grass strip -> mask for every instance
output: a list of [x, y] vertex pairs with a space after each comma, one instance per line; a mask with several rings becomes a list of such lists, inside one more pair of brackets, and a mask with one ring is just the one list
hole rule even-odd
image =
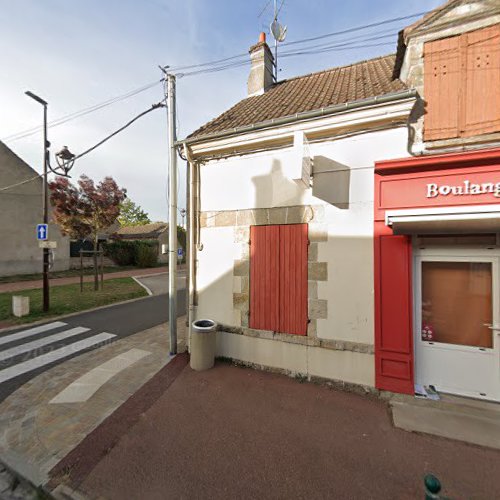
[[[74, 284], [55, 286], [50, 288], [50, 309], [46, 314], [42, 310], [42, 289], [34, 289], [12, 292], [0, 293], [0, 321], [15, 324], [27, 323], [55, 316], [73, 313], [135, 298], [146, 296], [147, 292], [131, 278], [117, 278], [105, 281], [103, 290], [94, 291], [94, 283], [84, 283], [83, 292], [80, 292], [80, 284]], [[28, 296], [30, 300], [30, 314], [21, 318], [12, 315], [12, 295]]]

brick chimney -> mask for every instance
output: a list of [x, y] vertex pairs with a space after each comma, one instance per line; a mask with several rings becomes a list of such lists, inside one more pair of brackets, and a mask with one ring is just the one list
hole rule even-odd
[[249, 51], [251, 62], [251, 69], [247, 84], [248, 88], [248, 96], [260, 95], [270, 88], [274, 82], [273, 73], [274, 58], [270, 49], [266, 42], [266, 36], [264, 32], [261, 32], [258, 43], [251, 47]]

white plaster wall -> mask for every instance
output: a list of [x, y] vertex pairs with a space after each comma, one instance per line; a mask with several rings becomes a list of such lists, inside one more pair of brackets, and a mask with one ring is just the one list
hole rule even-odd
[[[317, 320], [317, 335], [321, 338], [374, 344], [373, 264], [374, 162], [381, 160], [407, 157], [407, 128], [401, 127], [392, 130], [380, 131], [339, 140], [309, 145], [313, 155], [344, 166], [349, 170], [348, 205], [339, 207], [314, 197], [310, 188], [306, 188], [289, 178], [296, 175], [296, 165], [292, 164], [293, 153], [291, 149], [281, 150], [210, 162], [201, 167], [201, 210], [210, 212], [307, 204], [324, 206], [324, 221], [310, 223], [310, 230], [319, 225], [327, 230], [327, 241], [318, 243], [318, 261], [328, 263], [328, 281], [318, 283], [318, 299], [328, 300], [327, 318]], [[238, 259], [239, 245], [235, 245], [232, 228], [203, 228], [200, 238], [204, 248], [198, 255], [199, 306], [196, 317], [207, 316], [230, 325], [239, 325], [233, 318], [232, 290], [233, 259]], [[279, 342], [236, 336], [224, 336], [219, 339], [219, 354], [259, 364], [295, 370], [304, 363], [303, 346], [275, 347]], [[309, 347], [309, 373], [317, 375], [373, 385], [373, 356], [345, 351], [334, 351]], [[284, 362], [284, 357], [291, 356], [295, 361]], [[271, 345], [275, 354], [266, 354]], [[338, 176], [341, 183], [342, 173], [333, 173]], [[319, 175], [313, 182], [321, 182]]]
[[[317, 335], [322, 338], [374, 344], [374, 313], [373, 234], [374, 194], [374, 163], [381, 160], [408, 157], [406, 148], [407, 132], [405, 127], [392, 130], [360, 135], [335, 142], [317, 145], [313, 150], [313, 155], [327, 157], [345, 166], [350, 169], [349, 204], [347, 209], [327, 204], [325, 208], [325, 221], [327, 225], [328, 242], [319, 244], [318, 261], [328, 262], [328, 281], [318, 283], [318, 298], [328, 300], [328, 314], [327, 319], [317, 321]], [[320, 174], [316, 180], [322, 179]]]
[[234, 243], [233, 227], [205, 228], [201, 230], [201, 241], [203, 245], [203, 250], [197, 253], [198, 259], [197, 289], [199, 297], [197, 312], [197, 318], [207, 318], [229, 325], [233, 324], [233, 270], [234, 260], [241, 258], [241, 245]]
[[280, 150], [209, 162], [201, 167], [201, 211], [235, 210], [309, 204], [313, 202], [310, 189], [306, 189], [292, 180], [298, 171], [292, 148]]

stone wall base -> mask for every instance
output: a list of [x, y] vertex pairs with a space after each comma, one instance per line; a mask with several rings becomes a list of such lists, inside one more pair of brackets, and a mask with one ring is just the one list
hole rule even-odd
[[223, 331], [218, 331], [217, 336], [217, 346], [216, 355], [263, 369], [285, 373], [299, 378], [304, 377], [309, 380], [327, 380], [338, 385], [349, 387], [356, 385], [363, 387], [362, 392], [374, 391], [374, 355], [370, 353], [364, 353], [351, 350], [339, 350], [312, 345], [284, 342], [278, 339], [256, 337]]

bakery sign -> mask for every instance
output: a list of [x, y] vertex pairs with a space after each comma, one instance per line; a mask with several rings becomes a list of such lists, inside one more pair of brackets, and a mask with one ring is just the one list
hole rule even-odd
[[428, 183], [426, 186], [426, 197], [430, 198], [463, 196], [468, 195], [481, 195], [490, 194], [496, 198], [500, 198], [500, 182], [495, 182], [473, 183], [468, 180], [464, 180], [463, 182], [454, 185], [448, 184]]

